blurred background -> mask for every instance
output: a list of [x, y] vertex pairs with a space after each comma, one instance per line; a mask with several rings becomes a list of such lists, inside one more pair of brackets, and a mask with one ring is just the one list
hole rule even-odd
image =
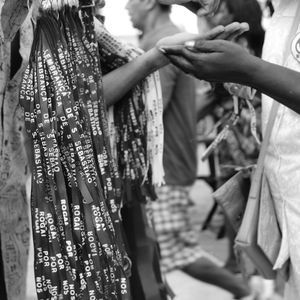
[[[137, 46], [137, 41], [138, 31], [133, 27], [127, 12], [125, 8], [128, 0], [120, 0], [116, 1], [110, 0], [106, 0], [106, 5], [103, 9], [103, 13], [106, 18], [105, 23], [107, 28], [111, 33], [119, 38], [125, 42], [131, 43]], [[192, 13], [183, 7], [179, 6], [172, 6], [171, 18], [175, 24], [189, 32], [194, 33], [198, 33], [197, 21], [197, 17]], [[263, 8], [264, 8], [266, 0], [258, 0]], [[267, 15], [263, 22], [264, 27], [268, 26], [267, 25]]]

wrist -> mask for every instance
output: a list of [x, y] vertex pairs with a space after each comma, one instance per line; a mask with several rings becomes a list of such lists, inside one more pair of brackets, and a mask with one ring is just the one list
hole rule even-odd
[[244, 78], [245, 82], [243, 83], [246, 84], [250, 86], [256, 86], [256, 81], [259, 73], [260, 74], [262, 72], [262, 68], [261, 59], [255, 56], [251, 55], [249, 55], [245, 61], [245, 62], [242, 67], [241, 74], [241, 78]]
[[150, 68], [151, 72], [153, 72], [169, 64], [169, 60], [168, 59], [157, 47], [153, 47], [153, 48], [146, 52], [145, 54], [147, 57], [146, 59], [148, 67]]

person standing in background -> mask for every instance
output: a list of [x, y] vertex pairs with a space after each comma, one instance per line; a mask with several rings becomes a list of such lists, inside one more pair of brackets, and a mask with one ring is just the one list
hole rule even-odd
[[[198, 238], [189, 221], [188, 209], [190, 204], [189, 195], [190, 190], [196, 178], [197, 167], [196, 146], [196, 115], [195, 92], [195, 82], [193, 78], [181, 71], [173, 65], [169, 65], [159, 70], [162, 87], [164, 114], [163, 112], [164, 140], [163, 163], [165, 171], [165, 185], [156, 188], [157, 198], [151, 205], [155, 230], [160, 247], [162, 272], [166, 272], [176, 269], [181, 269], [188, 274], [198, 279], [221, 287], [229, 291], [238, 299], [242, 299], [250, 294], [248, 287], [227, 270], [223, 269], [213, 262], [213, 259], [200, 246]], [[160, 40], [164, 37], [176, 34], [181, 31], [170, 21], [171, 6], [161, 4], [156, 0], [129, 0], [126, 6], [134, 27], [141, 30], [140, 47], [147, 52]]]
[[288, 278], [285, 291], [285, 300], [300, 299], [300, 257], [299, 252], [300, 242], [299, 233], [300, 215], [299, 208], [300, 190], [299, 186], [300, 170], [299, 143], [300, 129], [300, 89], [299, 85], [300, 77], [299, 50], [299, 23], [300, 13], [299, 0], [280, 1], [273, 1], [274, 7], [274, 13], [267, 29], [263, 50], [262, 59], [253, 56], [237, 45], [227, 41], [203, 41], [192, 51], [180, 46], [163, 48], [163, 52], [167, 54], [170, 60], [179, 67], [201, 79], [222, 82], [231, 82], [245, 84], [254, 88], [263, 93], [262, 102], [262, 128], [265, 129], [271, 112], [272, 105], [276, 101], [281, 103], [278, 109], [264, 164], [264, 171], [267, 177], [276, 210], [276, 216], [282, 232], [282, 239], [280, 251], [273, 269], [285, 268], [286, 264], [289, 264]]
[[[233, 22], [248, 22], [250, 30], [235, 38], [234, 42], [240, 45], [252, 54], [260, 57], [264, 40], [264, 30], [262, 27], [262, 11], [257, 0], [221, 0], [219, 8], [214, 15], [202, 17], [198, 17], [199, 29], [200, 33], [204, 32], [219, 25], [225, 26]], [[219, 184], [220, 186], [236, 173], [239, 168], [248, 166], [255, 163], [257, 159], [259, 151], [259, 145], [255, 138], [251, 132], [251, 114], [248, 108], [244, 107], [241, 112], [237, 124], [231, 128], [226, 137], [220, 144], [216, 150], [220, 167]], [[212, 89], [201, 95], [200, 101], [204, 103], [209, 103], [210, 111], [208, 112], [214, 119], [215, 123], [220, 122], [226, 115], [228, 116], [233, 110], [233, 99], [231, 94], [224, 88], [223, 83], [216, 83]], [[236, 262], [233, 246], [236, 233], [231, 227], [225, 219], [226, 228], [226, 232], [229, 239], [229, 255], [225, 267], [234, 272], [240, 272], [240, 269]], [[260, 125], [261, 111], [260, 96], [258, 93], [252, 102], [256, 110], [257, 128], [259, 135], [261, 130]]]

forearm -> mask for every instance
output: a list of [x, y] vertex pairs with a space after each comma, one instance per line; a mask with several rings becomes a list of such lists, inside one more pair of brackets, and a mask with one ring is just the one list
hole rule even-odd
[[248, 67], [244, 67], [246, 81], [241, 83], [251, 86], [255, 88], [264, 94], [269, 96], [293, 110], [298, 113], [300, 113], [300, 73], [284, 67], [264, 61], [256, 57], [252, 57], [249, 61]]
[[108, 106], [112, 105], [119, 101], [126, 93], [143, 79], [150, 74], [167, 64], [168, 64], [168, 60], [155, 47], [147, 52], [138, 57], [132, 61], [113, 71], [107, 74], [103, 78], [103, 87], [106, 104]]

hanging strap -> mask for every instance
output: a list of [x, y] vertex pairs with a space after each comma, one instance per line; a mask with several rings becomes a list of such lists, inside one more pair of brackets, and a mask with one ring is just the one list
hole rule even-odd
[[[265, 133], [262, 144], [258, 159], [256, 170], [254, 175], [252, 179], [251, 187], [249, 195], [249, 198], [257, 198], [257, 193], [260, 192], [259, 188], [260, 184], [261, 176], [263, 172], [264, 160], [266, 155], [269, 142], [272, 131], [275, 121], [280, 103], [274, 100], [271, 110]], [[286, 65], [290, 52], [292, 42], [294, 35], [297, 31], [299, 23], [299, 21], [297, 17], [300, 13], [300, 4], [298, 3], [297, 11], [294, 19], [292, 27], [289, 34], [284, 52], [283, 59], [283, 65]]]

